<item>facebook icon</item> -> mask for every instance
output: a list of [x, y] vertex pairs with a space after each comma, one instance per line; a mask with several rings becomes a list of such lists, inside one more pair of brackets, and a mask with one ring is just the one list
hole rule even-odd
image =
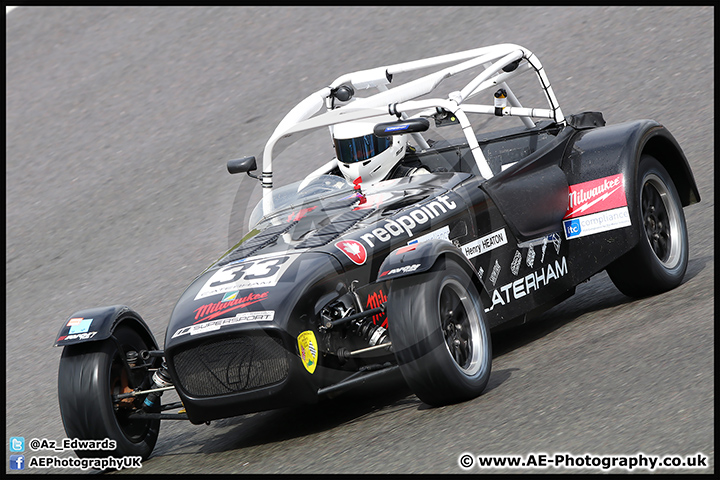
[[10, 458], [10, 469], [13, 470], [24, 470], [25, 463], [24, 456], [25, 455], [11, 455]]

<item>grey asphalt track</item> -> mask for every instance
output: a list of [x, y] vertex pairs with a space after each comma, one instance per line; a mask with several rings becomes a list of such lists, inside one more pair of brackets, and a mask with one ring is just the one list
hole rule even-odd
[[[57, 371], [61, 350], [51, 345], [63, 321], [77, 309], [109, 304], [128, 304], [142, 314], [162, 344], [168, 316], [186, 285], [233, 242], [234, 217], [257, 197], [248, 181], [226, 174], [226, 160], [258, 153], [282, 116], [301, 99], [346, 72], [499, 43], [519, 43], [536, 53], [543, 63], [565, 113], [601, 110], [609, 124], [644, 118], [656, 119], [673, 133], [688, 156], [703, 202], [686, 209], [691, 255], [685, 283], [668, 294], [634, 301], [618, 293], [604, 272], [579, 287], [575, 297], [547, 312], [541, 321], [496, 337], [494, 368], [487, 393], [471, 402], [431, 410], [403, 387], [345, 401], [244, 416], [196, 426], [181, 422], [163, 423], [155, 452], [138, 473], [464, 473], [457, 463], [461, 453], [506, 455], [535, 453], [685, 455], [704, 454], [711, 458], [709, 468], [690, 472], [714, 473], [714, 9], [710, 7], [657, 8], [645, 7], [540, 8], [512, 7], [304, 8], [67, 8], [19, 7], [6, 15], [6, 435], [62, 440], [65, 436], [57, 404]], [[323, 156], [285, 165], [279, 181], [293, 179], [330, 159]], [[75, 473], [69, 469], [49, 469], [42, 473]], [[43, 452], [64, 458], [74, 454]]]

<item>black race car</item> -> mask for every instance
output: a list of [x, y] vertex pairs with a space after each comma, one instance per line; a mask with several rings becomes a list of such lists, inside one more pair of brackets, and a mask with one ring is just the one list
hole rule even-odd
[[[250, 217], [249, 231], [238, 243], [192, 282], [173, 308], [162, 351], [140, 315], [125, 305], [79, 310], [64, 321], [54, 344], [64, 347], [59, 369], [58, 395], [64, 425], [69, 438], [116, 440], [117, 448], [112, 452], [78, 451], [78, 455], [149, 456], [155, 444], [161, 419], [186, 419], [195, 424], [246, 413], [317, 401], [381, 378], [400, 377], [423, 402], [435, 406], [472, 399], [483, 392], [491, 372], [491, 330], [517, 324], [573, 295], [576, 286], [604, 269], [621, 292], [634, 297], [657, 294], [680, 285], [688, 262], [688, 234], [682, 208], [701, 200], [687, 160], [673, 136], [657, 122], [645, 119], [608, 127], [597, 111], [564, 116], [538, 58], [522, 46], [504, 44], [346, 74], [301, 102], [282, 120], [265, 147], [260, 175], [255, 156], [228, 161], [229, 173], [247, 173], [262, 182], [264, 196]], [[296, 183], [273, 189], [273, 157], [276, 144], [306, 131], [382, 119], [373, 129], [375, 144], [405, 135], [401, 161], [379, 182], [350, 181], [335, 158]], [[547, 108], [524, 108], [506, 82], [526, 74], [537, 76]], [[518, 116], [523, 125], [488, 133], [474, 129], [469, 118], [484, 118], [485, 124], [508, 122]], [[470, 82], [441, 98], [429, 95], [466, 74]], [[395, 86], [394, 77], [431, 67], [436, 71]], [[175, 389], [181, 401], [162, 405], [161, 393]], [[491, 101], [487, 106], [466, 101], [483, 93]]]

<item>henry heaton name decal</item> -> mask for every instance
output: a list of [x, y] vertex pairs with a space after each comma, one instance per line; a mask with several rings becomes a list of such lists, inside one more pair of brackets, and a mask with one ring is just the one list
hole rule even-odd
[[461, 249], [467, 258], [470, 259], [494, 249], [507, 243], [507, 238], [504, 228], [497, 231], [471, 242], [462, 246]]

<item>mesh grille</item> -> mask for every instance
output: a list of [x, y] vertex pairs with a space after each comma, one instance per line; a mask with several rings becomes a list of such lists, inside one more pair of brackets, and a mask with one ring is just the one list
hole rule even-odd
[[280, 339], [265, 335], [254, 335], [221, 340], [213, 339], [194, 346], [175, 355], [173, 361], [181, 385], [190, 395], [200, 397], [215, 396], [246, 391], [271, 385], [282, 381], [288, 376], [289, 366], [287, 355]]

